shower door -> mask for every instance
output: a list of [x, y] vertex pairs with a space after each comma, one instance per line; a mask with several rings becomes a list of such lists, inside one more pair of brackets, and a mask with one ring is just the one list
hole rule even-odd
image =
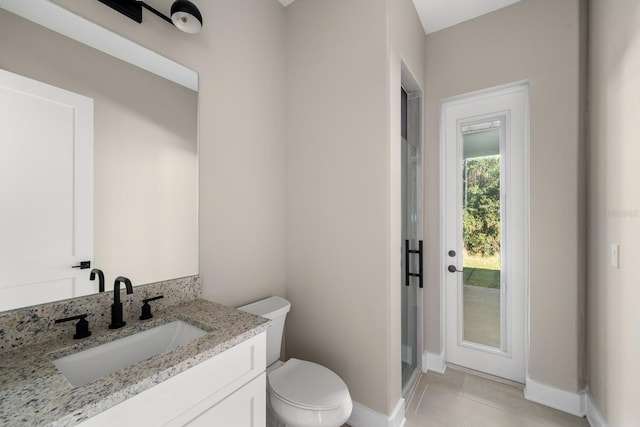
[[[402, 136], [401, 140], [402, 220], [402, 275], [401, 286], [402, 322], [401, 336], [402, 346], [402, 379], [403, 395], [410, 388], [413, 381], [417, 376], [420, 356], [419, 330], [418, 326], [421, 321], [421, 292], [422, 280], [420, 276], [422, 268], [421, 252], [422, 242], [420, 238], [420, 200], [419, 193], [421, 176], [420, 171], [420, 145], [411, 142], [419, 141], [419, 122], [412, 120], [406, 116], [418, 116], [419, 109], [412, 111], [412, 100], [407, 100], [407, 94], [403, 90], [402, 97]], [[418, 105], [418, 98], [413, 104]]]

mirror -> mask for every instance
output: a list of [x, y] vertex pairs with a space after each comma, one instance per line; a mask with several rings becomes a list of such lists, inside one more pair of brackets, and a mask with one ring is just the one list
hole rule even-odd
[[[197, 111], [198, 97], [197, 92], [59, 34], [0, 8], [0, 68], [60, 88], [91, 98], [94, 102], [93, 222], [94, 237], [92, 266], [105, 272], [106, 289], [110, 290], [116, 276], [125, 275], [138, 285], [198, 274], [197, 181]], [[87, 285], [97, 292], [97, 283], [86, 280]], [[30, 305], [43, 302], [36, 299]]]

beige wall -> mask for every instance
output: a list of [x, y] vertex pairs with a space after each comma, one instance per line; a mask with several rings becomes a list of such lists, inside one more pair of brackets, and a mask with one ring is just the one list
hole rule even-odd
[[385, 0], [349, 0], [331, 1], [299, 0], [286, 8], [287, 45], [287, 297], [293, 305], [287, 323], [287, 356], [315, 361], [331, 368], [346, 381], [354, 400], [381, 413], [389, 413], [388, 391], [390, 387], [388, 378], [390, 330], [388, 232], [389, 217], [387, 111], [388, 106], [385, 13]]
[[199, 267], [203, 282], [203, 297], [229, 305], [238, 305], [270, 295], [284, 295], [285, 194], [284, 113], [285, 37], [284, 8], [275, 0], [212, 0], [196, 2], [204, 18], [203, 31], [196, 35], [182, 33], [150, 13], [144, 12], [143, 23], [139, 24], [97, 2], [78, 2], [74, 0], [57, 0], [59, 4], [198, 72], [199, 78]]
[[580, 0], [525, 0], [511, 6], [427, 36], [425, 84], [425, 203], [426, 249], [425, 336], [427, 351], [437, 353], [442, 351], [440, 329], [439, 164], [439, 133], [441, 100], [452, 96], [528, 79], [530, 87], [530, 192], [530, 349], [528, 374], [533, 380], [569, 391], [577, 391], [582, 388], [580, 295], [584, 284], [580, 271], [585, 268], [580, 246], [583, 241], [584, 201], [581, 196], [581, 158], [583, 150], [579, 132], [580, 120]]
[[[638, 194], [640, 147], [638, 143], [638, 120], [640, 111], [640, 5], [637, 1], [619, 0], [591, 0], [590, 5], [590, 79], [589, 108], [590, 112], [589, 159], [589, 213], [588, 360], [589, 390], [609, 426], [629, 427], [640, 425], [637, 386], [640, 382], [640, 311], [638, 302], [640, 298], [636, 266], [640, 255], [640, 201]], [[612, 243], [620, 243], [620, 269], [610, 267], [609, 249]]]
[[383, 414], [390, 414], [400, 399], [400, 273], [399, 268], [400, 216], [400, 59], [404, 58], [421, 83], [424, 60], [424, 33], [410, 1], [368, 0], [326, 1], [298, 0], [287, 8], [287, 296], [293, 304], [287, 326], [287, 356], [312, 360], [330, 367], [345, 379], [355, 401]]
[[[412, 0], [387, 0], [388, 25], [389, 113], [389, 207], [390, 211], [389, 224], [389, 287], [388, 292], [390, 340], [388, 345], [389, 357], [389, 371], [388, 382], [392, 385], [388, 391], [389, 405], [395, 405], [401, 397], [401, 322], [414, 318], [409, 315], [410, 306], [403, 317], [401, 297], [401, 290], [404, 286], [401, 268], [403, 244], [402, 240], [401, 147], [401, 105], [402, 63], [410, 75], [411, 83], [422, 89], [424, 84], [425, 50], [426, 37]], [[410, 112], [421, 117], [422, 107], [422, 98], [409, 100]], [[421, 140], [419, 117], [417, 126], [410, 125], [410, 133], [409, 140]], [[412, 85], [406, 91], [417, 91], [418, 88]], [[409, 327], [408, 331], [414, 331], [415, 327]], [[405, 303], [413, 304], [410, 298]], [[411, 125], [414, 122], [409, 118]]]
[[90, 97], [94, 100], [94, 249], [93, 266], [103, 269], [109, 290], [116, 276], [126, 275], [135, 285], [198, 274], [197, 183], [197, 93], [125, 63], [0, 9], [0, 68]]

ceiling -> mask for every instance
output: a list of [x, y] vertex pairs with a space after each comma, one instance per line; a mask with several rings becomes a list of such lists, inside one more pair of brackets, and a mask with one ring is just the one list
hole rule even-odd
[[520, 1], [521, 0], [412, 0], [415, 6], [426, 34], [434, 32], [494, 11]]
[[[426, 34], [434, 32], [508, 6], [521, 0], [412, 0], [415, 6]], [[287, 6], [296, 0], [279, 0], [283, 6]]]

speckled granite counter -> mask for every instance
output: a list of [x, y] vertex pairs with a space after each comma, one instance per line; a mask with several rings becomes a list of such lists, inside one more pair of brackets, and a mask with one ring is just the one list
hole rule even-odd
[[[121, 330], [108, 330], [105, 325], [91, 325], [92, 337], [74, 341], [71, 336], [0, 353], [0, 426], [72, 426], [97, 414], [169, 378], [266, 330], [269, 324], [268, 320], [239, 311], [235, 309], [199, 299], [170, 307], [154, 313], [153, 319], [142, 321], [131, 321]], [[73, 388], [51, 362], [57, 358], [170, 322], [176, 320], [183, 320], [209, 333], [196, 340], [80, 387]]]

